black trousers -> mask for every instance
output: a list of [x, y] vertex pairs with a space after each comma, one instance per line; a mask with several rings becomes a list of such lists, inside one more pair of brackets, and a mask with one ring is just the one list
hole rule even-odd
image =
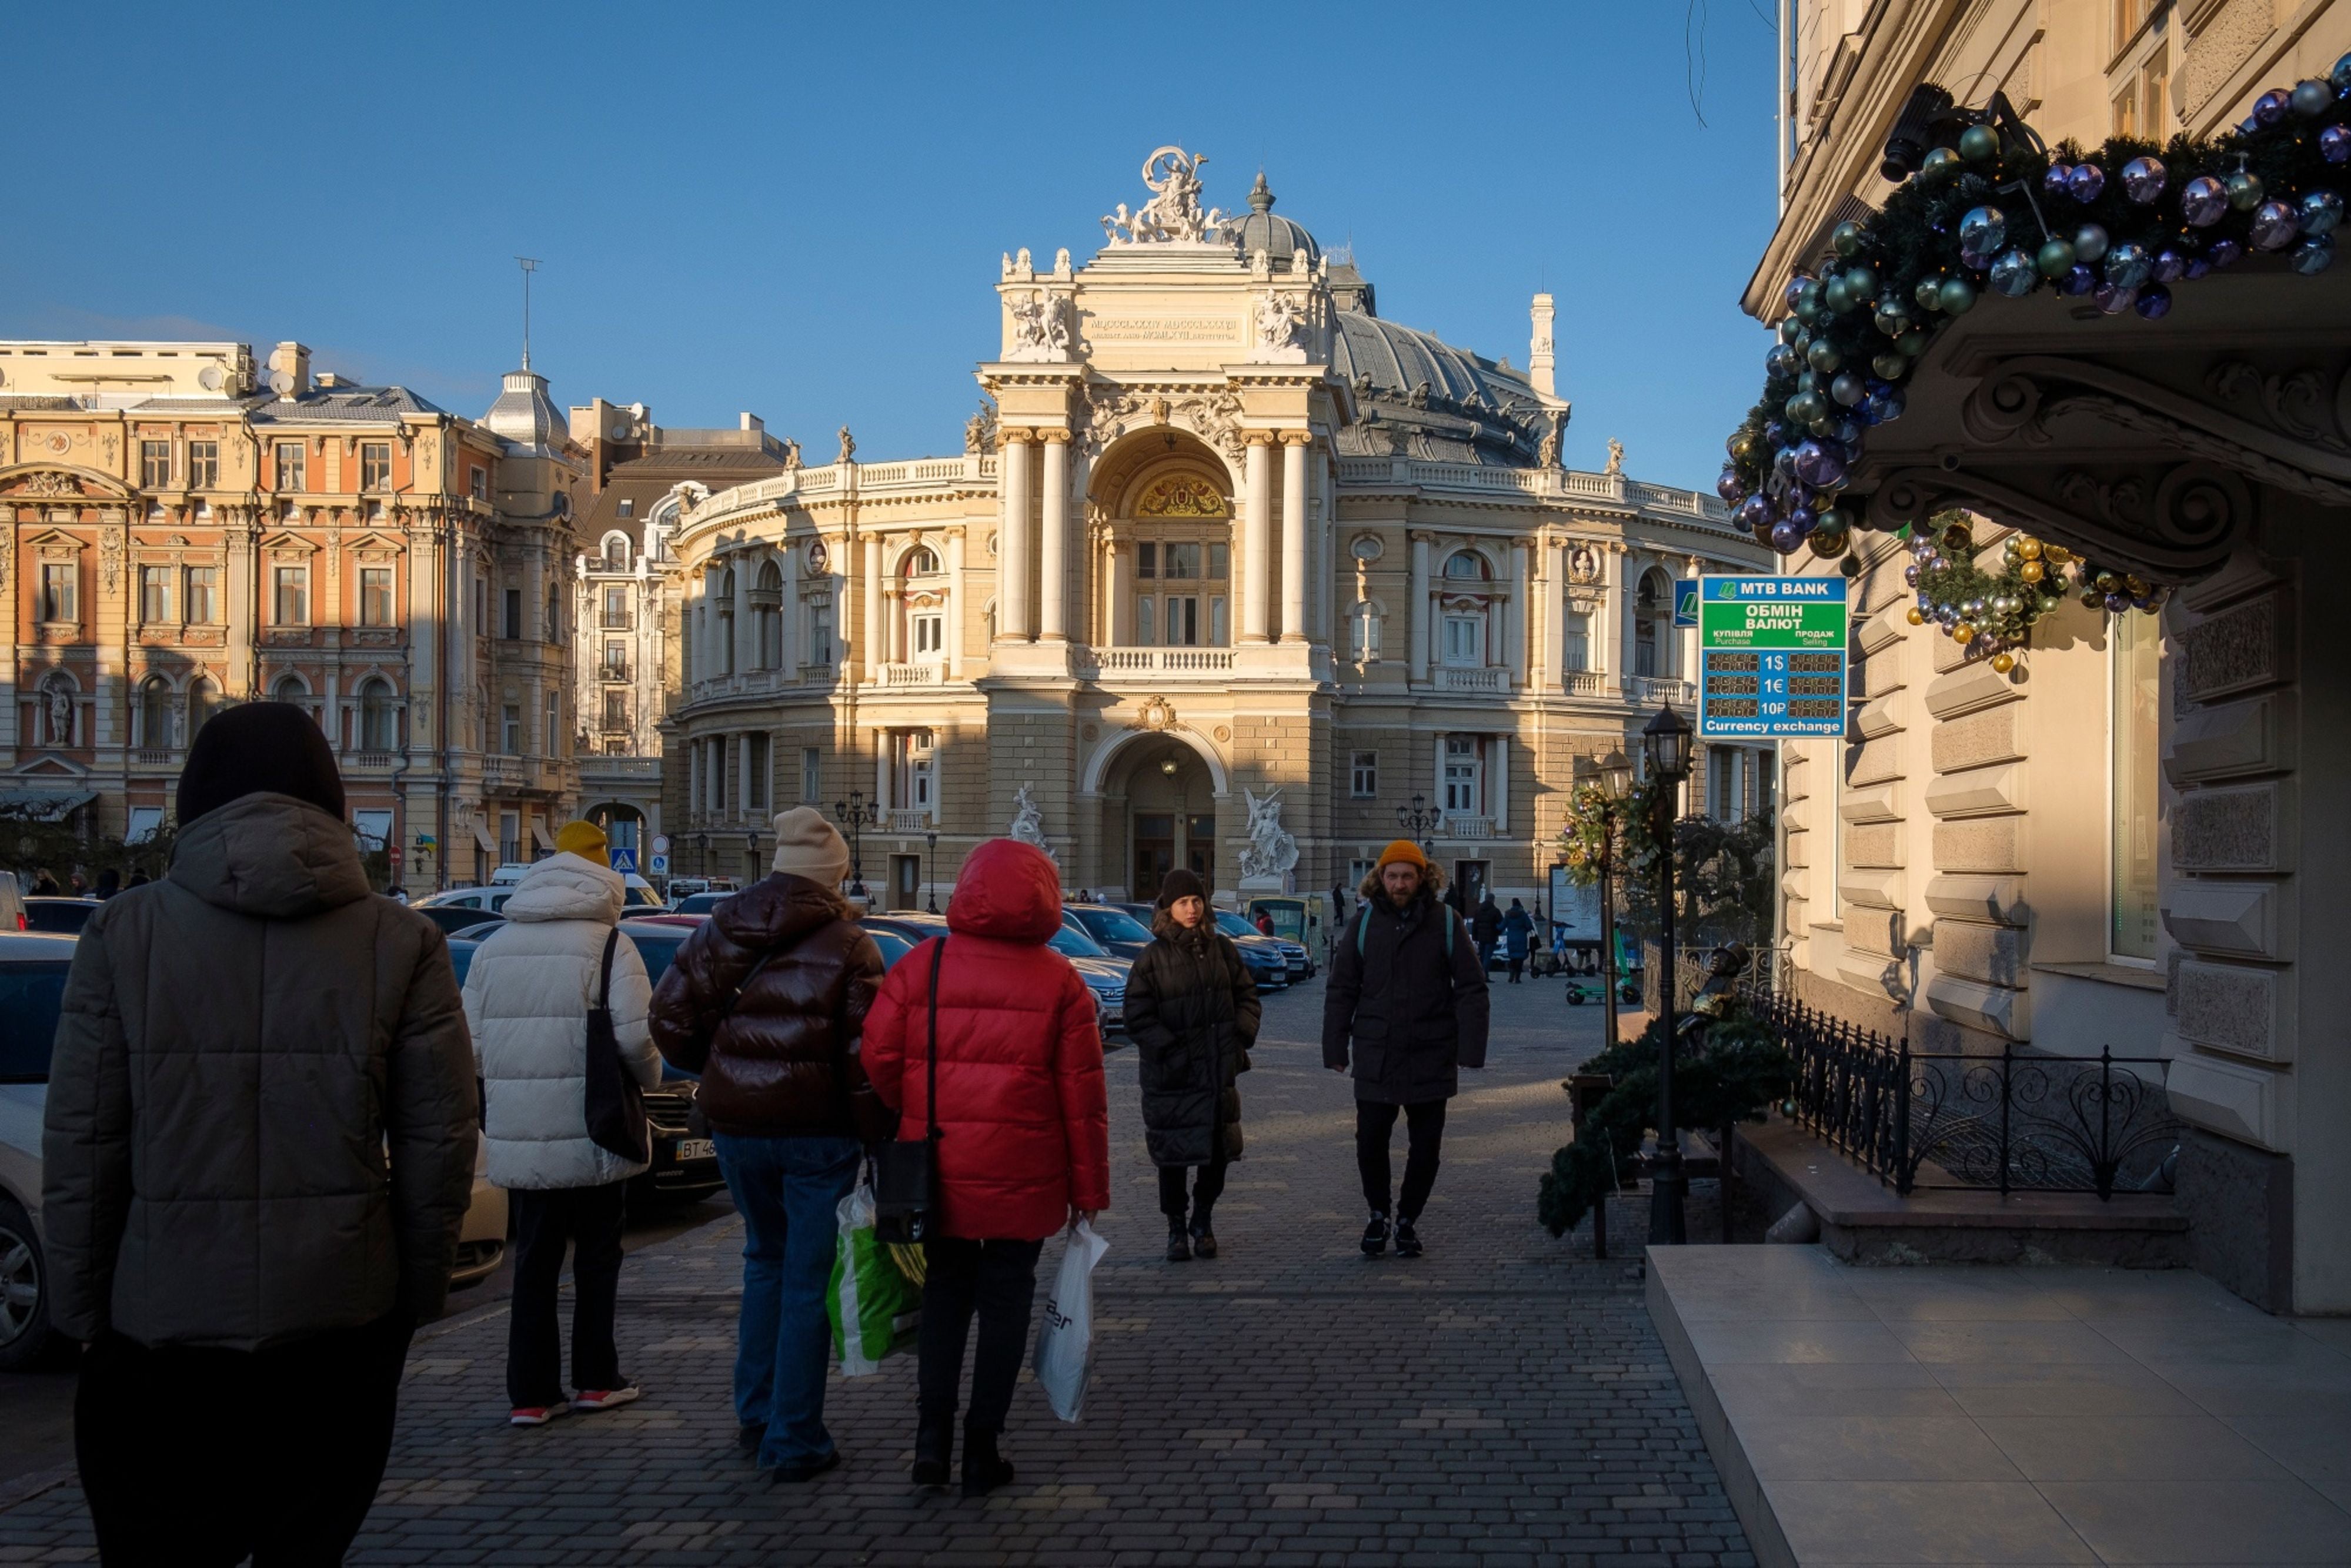
[[1508, 958], [1508, 983], [1515, 984], [1520, 983], [1526, 962], [1525, 956], [1512, 956]]
[[1431, 1192], [1437, 1171], [1447, 1102], [1438, 1100], [1406, 1105], [1358, 1100], [1357, 1155], [1364, 1192], [1371, 1211], [1384, 1215], [1390, 1212], [1390, 1140], [1400, 1110], [1406, 1121], [1408, 1149], [1397, 1212], [1404, 1221], [1416, 1221]]
[[1209, 1229], [1212, 1207], [1225, 1187], [1228, 1161], [1220, 1160], [1193, 1168], [1181, 1166], [1160, 1166], [1158, 1172], [1161, 1211], [1173, 1221], [1181, 1223], [1186, 1216], [1186, 1175], [1187, 1168], [1196, 1172], [1190, 1200], [1191, 1227], [1195, 1233]]
[[975, 1312], [979, 1326], [966, 1425], [968, 1430], [994, 1435], [1002, 1432], [1028, 1341], [1038, 1262], [1043, 1241], [941, 1238], [925, 1242], [926, 1269], [918, 1343], [918, 1409], [923, 1419], [951, 1421], [956, 1409], [967, 1342]]
[[547, 1407], [564, 1400], [557, 1294], [567, 1243], [572, 1248], [575, 1296], [571, 1340], [572, 1386], [580, 1390], [611, 1390], [623, 1385], [615, 1343], [615, 1314], [626, 1183], [619, 1182], [587, 1187], [541, 1190], [517, 1189], [509, 1193], [517, 1238], [514, 1291], [510, 1309], [507, 1388], [512, 1407]]
[[147, 1347], [117, 1333], [102, 1333], [82, 1358], [75, 1410], [76, 1458], [105, 1568], [229, 1568], [251, 1556], [256, 1568], [324, 1568], [340, 1563], [370, 1511], [385, 1468], [393, 1432], [398, 1393], [413, 1322], [397, 1312], [360, 1327], [333, 1330], [256, 1352], [172, 1345]]

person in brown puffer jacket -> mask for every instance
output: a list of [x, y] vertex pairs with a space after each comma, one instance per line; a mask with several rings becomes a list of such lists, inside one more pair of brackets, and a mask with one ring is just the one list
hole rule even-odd
[[681, 947], [653, 997], [650, 1021], [654, 1042], [670, 1063], [702, 1076], [696, 1101], [712, 1129], [721, 1168], [745, 1224], [744, 1281], [733, 1388], [741, 1441], [776, 1481], [804, 1481], [835, 1467], [841, 1458], [821, 1419], [831, 1333], [824, 1297], [834, 1256], [838, 1206], [854, 1188], [865, 1141], [887, 1136], [891, 1118], [872, 1094], [855, 1048], [883, 970], [878, 947], [836, 890], [850, 870], [847, 843], [816, 810], [801, 806], [776, 816], [773, 873], [722, 903]]

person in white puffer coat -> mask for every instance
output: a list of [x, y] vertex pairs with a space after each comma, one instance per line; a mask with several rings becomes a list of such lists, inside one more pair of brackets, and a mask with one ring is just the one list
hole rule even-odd
[[[507, 1368], [512, 1425], [536, 1427], [566, 1411], [607, 1409], [640, 1396], [619, 1368], [614, 1330], [626, 1182], [648, 1167], [599, 1146], [589, 1134], [585, 1111], [587, 1014], [596, 1001], [605, 946], [623, 910], [624, 882], [606, 862], [605, 835], [591, 823], [568, 823], [557, 838], [559, 853], [532, 866], [505, 905], [506, 923], [474, 955], [462, 996], [486, 1096], [484, 1124], [488, 1179], [509, 1191], [517, 1241]], [[646, 1025], [651, 987], [635, 945], [622, 936], [614, 946], [608, 1001], [622, 1062], [643, 1086], [657, 1084], [663, 1068]], [[576, 1295], [571, 1347], [574, 1396], [564, 1398], [556, 1295], [567, 1242], [573, 1248]]]

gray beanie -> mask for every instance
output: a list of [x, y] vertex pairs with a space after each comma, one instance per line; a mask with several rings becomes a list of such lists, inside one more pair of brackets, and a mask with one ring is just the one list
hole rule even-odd
[[850, 852], [844, 837], [815, 808], [800, 806], [778, 814], [772, 821], [777, 845], [771, 870], [799, 875], [833, 891], [850, 873]]

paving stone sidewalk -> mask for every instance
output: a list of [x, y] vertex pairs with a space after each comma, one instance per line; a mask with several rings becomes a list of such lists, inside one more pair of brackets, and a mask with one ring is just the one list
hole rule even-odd
[[[1249, 1146], [1217, 1209], [1221, 1259], [1169, 1266], [1140, 1131], [1133, 1051], [1111, 1056], [1115, 1205], [1102, 1227], [1113, 1247], [1096, 1272], [1096, 1362], [1083, 1423], [1062, 1425], [1024, 1375], [1004, 1446], [1020, 1479], [987, 1500], [918, 1490], [905, 1480], [914, 1417], [912, 1357], [895, 1357], [875, 1377], [831, 1384], [826, 1418], [848, 1462], [810, 1486], [771, 1488], [736, 1449], [728, 1397], [741, 1231], [733, 1218], [629, 1258], [620, 1322], [624, 1366], [648, 1391], [641, 1404], [526, 1433], [503, 1424], [504, 1309], [434, 1326], [413, 1348], [388, 1479], [350, 1561], [356, 1564], [1186, 1565], [1729, 1565], [1752, 1562], [1644, 1307], [1637, 1263], [1592, 1259], [1588, 1234], [1555, 1243], [1533, 1220], [1535, 1183], [1565, 1131], [1561, 1077], [1598, 1046], [1596, 1010], [1565, 1008], [1557, 985], [1499, 986], [1491, 1069], [1468, 1076], [1450, 1112], [1442, 1176], [1422, 1228], [1431, 1251], [1416, 1262], [1361, 1258], [1349, 1084], [1319, 1066], [1320, 982], [1269, 1000], [1267, 1033], [1243, 1086]], [[0, 1563], [94, 1562], [81, 1496], [68, 1484], [0, 1514]], [[1635, 1205], [1614, 1211], [1619, 1237], [1640, 1234]], [[1692, 1234], [1712, 1239], [1713, 1215], [1693, 1211]]]

